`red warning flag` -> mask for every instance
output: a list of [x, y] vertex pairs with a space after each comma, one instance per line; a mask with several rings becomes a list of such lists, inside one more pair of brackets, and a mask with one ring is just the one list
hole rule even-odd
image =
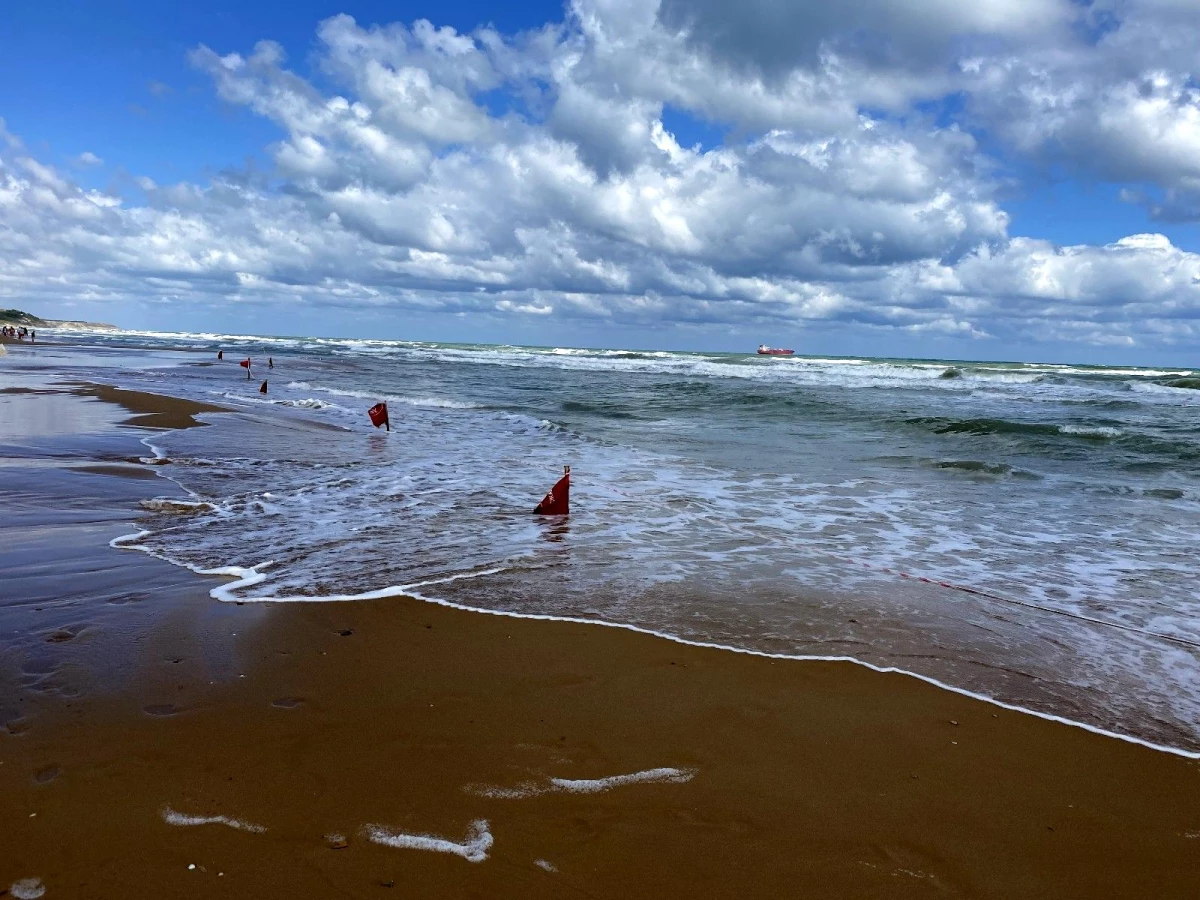
[[570, 466], [564, 466], [564, 475], [553, 487], [534, 510], [534, 514], [557, 515], [568, 515], [569, 509]]
[[368, 410], [368, 414], [373, 425], [377, 428], [383, 424], [389, 432], [390, 430], [390, 424], [387, 407], [385, 402], [379, 402]]
[[241, 367], [249, 369], [251, 365], [251, 360], [249, 358], [242, 360], [239, 364]]
[[259, 393], [265, 394], [268, 392], [267, 389], [268, 382], [265, 379], [260, 387]]

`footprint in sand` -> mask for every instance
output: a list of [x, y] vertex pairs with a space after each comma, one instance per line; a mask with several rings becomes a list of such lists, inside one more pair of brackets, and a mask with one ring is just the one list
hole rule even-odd
[[56, 765], [51, 765], [38, 770], [34, 775], [34, 781], [38, 784], [46, 784], [51, 782], [58, 777], [61, 772], [61, 768]]
[[143, 711], [149, 715], [159, 717], [165, 717], [177, 714], [180, 710], [173, 704], [154, 704], [143, 707]]

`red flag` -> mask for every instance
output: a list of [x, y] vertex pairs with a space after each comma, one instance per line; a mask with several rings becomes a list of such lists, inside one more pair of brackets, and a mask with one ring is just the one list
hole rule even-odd
[[268, 384], [267, 380], [264, 380], [261, 385], [259, 391], [260, 393], [265, 394], [267, 393], [267, 384]]
[[251, 365], [251, 361], [248, 357], [247, 359], [240, 361], [239, 365], [244, 368], [249, 369]]
[[381, 425], [386, 426], [387, 430], [390, 431], [390, 423], [387, 409], [386, 402], [379, 402], [368, 410], [368, 414], [373, 425], [377, 428]]
[[570, 467], [564, 465], [564, 475], [554, 486], [534, 510], [534, 514], [557, 515], [568, 515], [569, 508]]

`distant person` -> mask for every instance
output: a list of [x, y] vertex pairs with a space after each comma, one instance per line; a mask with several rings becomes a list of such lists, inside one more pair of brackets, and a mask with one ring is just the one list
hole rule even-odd
[[37, 342], [36, 341], [36, 330], [31, 330], [30, 334], [31, 336], [31, 343]]
[[270, 357], [268, 358], [268, 362], [269, 368], [273, 368], [273, 359], [274, 358]]
[[222, 360], [223, 358], [223, 350], [219, 350], [217, 356], [218, 360]]

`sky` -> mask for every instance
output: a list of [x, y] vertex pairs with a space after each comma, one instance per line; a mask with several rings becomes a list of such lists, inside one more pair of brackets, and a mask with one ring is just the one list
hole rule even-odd
[[205, 2], [43, 2], [0, 5], [0, 306], [143, 329], [641, 348], [743, 350], [764, 342], [805, 353], [1200, 366], [1200, 46], [1199, 0], [740, 0], [574, 0], [568, 3]]

